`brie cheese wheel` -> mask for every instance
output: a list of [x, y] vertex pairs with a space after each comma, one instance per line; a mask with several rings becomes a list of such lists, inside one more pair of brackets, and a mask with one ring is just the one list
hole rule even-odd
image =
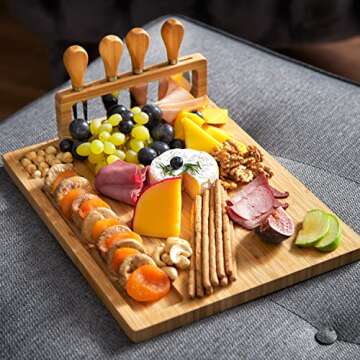
[[[182, 176], [183, 187], [190, 197], [194, 198], [197, 194], [201, 194], [203, 190], [210, 187], [219, 177], [219, 169], [216, 160], [206, 152], [188, 149], [172, 149], [163, 153], [152, 161], [149, 172], [150, 178], [150, 182], [154, 183], [170, 177], [178, 176]], [[172, 169], [170, 163], [171, 159], [176, 156], [182, 158], [184, 164], [178, 169]]]

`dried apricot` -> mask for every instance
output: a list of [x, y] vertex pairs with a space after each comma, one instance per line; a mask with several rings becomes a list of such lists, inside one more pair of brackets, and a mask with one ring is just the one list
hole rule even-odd
[[73, 201], [79, 196], [84, 193], [85, 193], [85, 190], [81, 188], [76, 188], [71, 190], [59, 201], [59, 206], [64, 215], [67, 219], [70, 219], [71, 215], [71, 209]]
[[131, 274], [127, 283], [126, 288], [128, 295], [137, 301], [142, 302], [147, 302], [154, 301], [158, 300], [166, 295], [170, 290], [171, 284], [169, 278], [165, 272], [159, 268], [153, 265], [142, 265]]
[[111, 208], [110, 207], [105, 201], [98, 197], [97, 198], [89, 199], [82, 202], [80, 206], [79, 213], [80, 218], [84, 219], [89, 213], [92, 209], [99, 207]]
[[104, 218], [106, 219], [99, 220], [93, 225], [92, 232], [92, 238], [96, 240], [101, 234], [104, 231], [111, 226], [117, 225], [121, 224], [120, 223], [118, 218]]
[[105, 246], [108, 250], [118, 241], [126, 239], [132, 239], [142, 243], [142, 239], [137, 233], [130, 231], [126, 232], [122, 232], [116, 233], [106, 238], [105, 242]]
[[70, 177], [76, 176], [78, 174], [72, 169], [71, 169], [63, 172], [58, 175], [55, 180], [51, 185], [51, 192], [55, 192], [55, 191], [58, 186], [62, 181], [63, 180]]
[[125, 259], [126, 257], [140, 253], [137, 249], [132, 248], [128, 247], [123, 247], [125, 248], [120, 248], [116, 249], [112, 257], [111, 262], [111, 268], [114, 272], [118, 272], [120, 266]]

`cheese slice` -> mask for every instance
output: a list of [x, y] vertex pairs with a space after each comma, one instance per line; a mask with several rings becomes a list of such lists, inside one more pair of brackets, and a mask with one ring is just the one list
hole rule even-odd
[[221, 145], [221, 143], [209, 134], [203, 129], [192, 121], [190, 119], [184, 118], [182, 121], [184, 127], [185, 139], [186, 146], [187, 148], [196, 150], [203, 151], [210, 153], [215, 149]]
[[[170, 177], [178, 176], [182, 176], [183, 188], [192, 199], [198, 194], [202, 193], [205, 189], [210, 187], [219, 177], [219, 170], [216, 160], [206, 152], [199, 151], [188, 149], [172, 149], [163, 153], [152, 161], [149, 172], [150, 176], [150, 182], [154, 183]], [[170, 160], [176, 156], [181, 157], [183, 161], [183, 166], [173, 171], [170, 167]], [[187, 170], [187, 164], [196, 164], [195, 171]], [[170, 172], [164, 172], [164, 167], [170, 168]]]

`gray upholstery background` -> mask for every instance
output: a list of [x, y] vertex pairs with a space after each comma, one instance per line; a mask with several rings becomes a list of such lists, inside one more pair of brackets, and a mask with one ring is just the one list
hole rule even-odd
[[[1, 167], [0, 172], [0, 359], [104, 359], [111, 358], [150, 359], [209, 358], [240, 359], [360, 359], [360, 263], [353, 264], [253, 302], [249, 303], [140, 344], [134, 344], [129, 341], [78, 271]], [[184, 20], [186, 31], [182, 54], [199, 51], [209, 59], [209, 94], [217, 103], [229, 109], [231, 115], [242, 127], [323, 200], [346, 222], [359, 232], [360, 188], [360, 91], [358, 87], [302, 66], [221, 34]], [[56, 135], [53, 101], [53, 94], [48, 94], [0, 124], [0, 153], [50, 138]], [[151, 48], [147, 59], [148, 63], [158, 62], [166, 57], [160, 41], [159, 30], [162, 20], [158, 20], [146, 27], [152, 36]], [[335, 327], [339, 339], [331, 346], [319, 345], [314, 339], [317, 329], [326, 324]], [[102, 77], [103, 71], [102, 64], [97, 61], [89, 67], [88, 80]], [[120, 68], [129, 69], [129, 59], [125, 55]], [[91, 104], [90, 114], [99, 105]]]

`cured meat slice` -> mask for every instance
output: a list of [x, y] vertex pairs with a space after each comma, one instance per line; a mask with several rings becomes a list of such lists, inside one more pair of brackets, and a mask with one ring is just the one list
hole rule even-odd
[[95, 181], [95, 186], [96, 190], [104, 195], [130, 205], [134, 205], [143, 189], [147, 175], [148, 167], [142, 168], [134, 164], [129, 163], [119, 160], [101, 169], [96, 176]]
[[275, 188], [270, 185], [269, 186], [275, 198], [279, 199], [282, 198], [287, 198], [289, 196], [289, 192], [285, 191], [283, 192]]
[[249, 195], [242, 198], [241, 200], [237, 202], [231, 207], [233, 211], [241, 216], [244, 220], [248, 220], [256, 218], [262, 214], [267, 212], [274, 208], [274, 198], [271, 190], [263, 186], [259, 186], [252, 191]]
[[268, 179], [262, 174], [255, 178], [252, 182], [238, 190], [227, 202], [227, 210], [232, 220], [245, 228], [250, 230], [259, 227], [262, 223], [266, 222], [273, 213], [275, 209], [281, 208], [280, 215], [282, 210], [288, 207], [288, 203], [283, 203], [276, 198], [279, 197], [284, 197], [288, 194], [279, 191], [269, 185]]
[[162, 111], [164, 120], [170, 123], [174, 121], [178, 113], [182, 110], [191, 111], [196, 110], [206, 105], [207, 105], [208, 100], [207, 96], [203, 96], [198, 98], [194, 98], [189, 91], [180, 86], [173, 80], [168, 80], [164, 79], [159, 82], [159, 96], [160, 100], [155, 103], [158, 105]]
[[228, 207], [227, 210], [229, 217], [236, 223], [248, 230], [252, 230], [256, 228], [272, 213], [273, 209], [272, 209], [265, 213], [260, 215], [260, 216], [250, 219], [244, 219], [237, 214], [231, 207]]

